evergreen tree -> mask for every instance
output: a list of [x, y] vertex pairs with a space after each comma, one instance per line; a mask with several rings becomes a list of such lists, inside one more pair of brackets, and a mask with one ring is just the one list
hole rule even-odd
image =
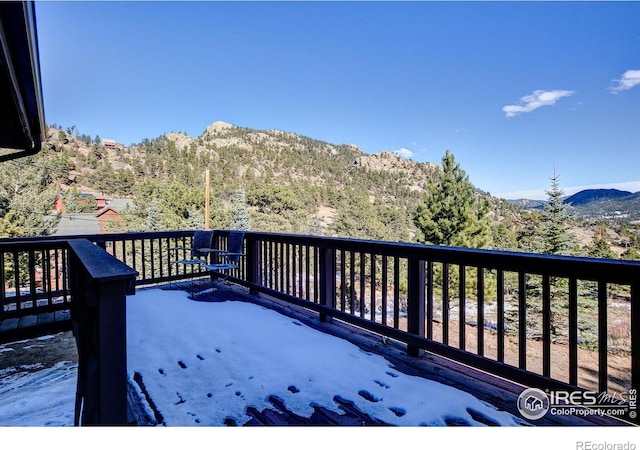
[[606, 227], [604, 223], [599, 225], [599, 226], [597, 231], [594, 236], [591, 244], [586, 249], [589, 256], [600, 258], [607, 258], [612, 259], [617, 258], [615, 254], [612, 250], [606, 238], [607, 234], [606, 231]]
[[145, 231], [160, 231], [164, 229], [163, 220], [163, 213], [159, 202], [157, 199], [153, 199], [149, 204], [146, 209]]
[[234, 193], [233, 202], [232, 218], [230, 228], [236, 230], [249, 230], [250, 228], [249, 216], [246, 203], [245, 196], [245, 192], [243, 189], [239, 189]]
[[204, 216], [200, 210], [192, 206], [188, 212], [188, 217], [185, 221], [185, 228], [188, 229], [199, 230], [204, 228], [205, 223]]
[[640, 252], [633, 247], [629, 247], [621, 256], [622, 259], [631, 260], [640, 260]]
[[566, 210], [567, 206], [563, 200], [564, 192], [559, 183], [559, 177], [554, 171], [554, 175], [550, 178], [551, 182], [551, 188], [545, 191], [548, 197], [548, 201], [544, 206], [544, 214], [542, 220], [542, 237], [543, 245], [542, 252], [549, 254], [568, 254], [572, 248], [573, 239], [569, 231], [568, 215]]
[[34, 163], [37, 157], [29, 157], [17, 162], [5, 163], [4, 171], [0, 175], [0, 217], [3, 221], [1, 237], [32, 236], [49, 235], [55, 232], [60, 219], [60, 215], [50, 215], [55, 199], [59, 192], [46, 168]]
[[310, 219], [307, 229], [308, 234], [312, 235], [321, 236], [323, 235], [323, 227], [324, 229], [322, 222], [315, 216]]
[[475, 190], [466, 173], [454, 159], [454, 155], [447, 150], [445, 155], [442, 159], [442, 170], [437, 176], [436, 180], [431, 180], [424, 194], [423, 203], [418, 206], [413, 215], [414, 224], [422, 234], [424, 242], [439, 245], [446, 245], [468, 247], [484, 247], [490, 242], [490, 222], [488, 217], [489, 205], [487, 200], [482, 200], [476, 195]]

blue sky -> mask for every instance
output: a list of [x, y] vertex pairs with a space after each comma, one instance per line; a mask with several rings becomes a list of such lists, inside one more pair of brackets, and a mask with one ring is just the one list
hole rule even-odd
[[449, 148], [476, 186], [493, 194], [546, 189], [555, 169], [567, 194], [575, 187], [635, 182], [621, 187], [640, 192], [640, 2], [97, 2], [46, 2], [36, 4], [46, 121], [67, 127], [75, 124], [81, 133], [114, 139], [127, 145], [172, 131], [183, 131], [195, 138], [213, 121], [221, 120], [245, 127], [289, 131], [336, 144], [353, 142], [366, 152], [395, 151], [419, 161], [439, 162]]

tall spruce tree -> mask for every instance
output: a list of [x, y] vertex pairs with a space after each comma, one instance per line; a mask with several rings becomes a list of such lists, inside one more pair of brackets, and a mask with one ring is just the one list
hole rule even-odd
[[423, 236], [423, 241], [430, 244], [457, 246], [474, 248], [485, 247], [490, 241], [490, 221], [488, 215], [490, 205], [486, 199], [482, 199], [476, 194], [475, 190], [466, 173], [455, 160], [454, 155], [447, 150], [442, 160], [442, 171], [438, 174], [437, 179], [432, 179], [424, 192], [423, 203], [418, 206], [413, 215], [414, 223]]
[[564, 190], [560, 187], [559, 178], [554, 169], [554, 175], [550, 177], [551, 183], [551, 188], [545, 191], [548, 197], [547, 202], [544, 206], [544, 212], [542, 220], [542, 231], [543, 245], [542, 252], [549, 254], [568, 254], [572, 250], [573, 242], [573, 238], [569, 231], [568, 215], [566, 210], [567, 206], [563, 200], [564, 194]]
[[233, 202], [232, 218], [230, 228], [236, 230], [249, 230], [250, 228], [249, 215], [246, 202], [245, 196], [245, 192], [243, 189], [239, 189], [234, 193]]

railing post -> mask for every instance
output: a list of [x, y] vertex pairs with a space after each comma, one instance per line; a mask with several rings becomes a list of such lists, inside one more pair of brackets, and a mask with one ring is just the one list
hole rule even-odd
[[[261, 279], [260, 274], [260, 265], [261, 245], [254, 237], [246, 237], [246, 281], [250, 283], [255, 284]], [[259, 292], [253, 287], [250, 287], [249, 291], [250, 295], [255, 295]]]
[[[408, 297], [407, 318], [408, 332], [421, 337], [425, 337], [425, 261], [413, 258], [408, 260]], [[419, 356], [423, 354], [424, 350], [419, 347], [412, 345], [407, 345], [407, 353], [411, 356]]]
[[69, 241], [71, 287], [73, 300], [71, 310], [74, 333], [78, 349], [79, 363], [74, 425], [128, 425], [127, 388], [126, 317], [126, 295], [133, 293], [137, 272], [88, 241], [84, 239]]
[[[320, 248], [319, 258], [320, 256], [320, 304], [328, 307], [334, 309], [336, 308], [336, 275], [337, 271], [336, 260], [336, 254], [335, 249], [324, 248]], [[331, 320], [331, 317], [324, 313], [320, 313], [319, 317], [321, 322], [326, 322]]]

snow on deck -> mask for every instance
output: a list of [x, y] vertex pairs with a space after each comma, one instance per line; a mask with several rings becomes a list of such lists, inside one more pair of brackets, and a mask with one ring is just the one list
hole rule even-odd
[[383, 357], [363, 351], [346, 340], [325, 334], [286, 316], [254, 304], [236, 301], [216, 302], [198, 302], [190, 300], [185, 292], [146, 288], [127, 298], [128, 368], [130, 378], [140, 380], [166, 426], [219, 426], [230, 420], [240, 425], [250, 420], [246, 409], [252, 407], [259, 411], [273, 407], [269, 397], [277, 397], [291, 412], [308, 418], [317, 406], [342, 414], [342, 410], [334, 398], [344, 399], [366, 414], [388, 424], [403, 426], [443, 426], [446, 420], [472, 425], [485, 425], [481, 422], [510, 426], [522, 424], [521, 420], [506, 412], [500, 411], [465, 392], [433, 381], [399, 372]]

